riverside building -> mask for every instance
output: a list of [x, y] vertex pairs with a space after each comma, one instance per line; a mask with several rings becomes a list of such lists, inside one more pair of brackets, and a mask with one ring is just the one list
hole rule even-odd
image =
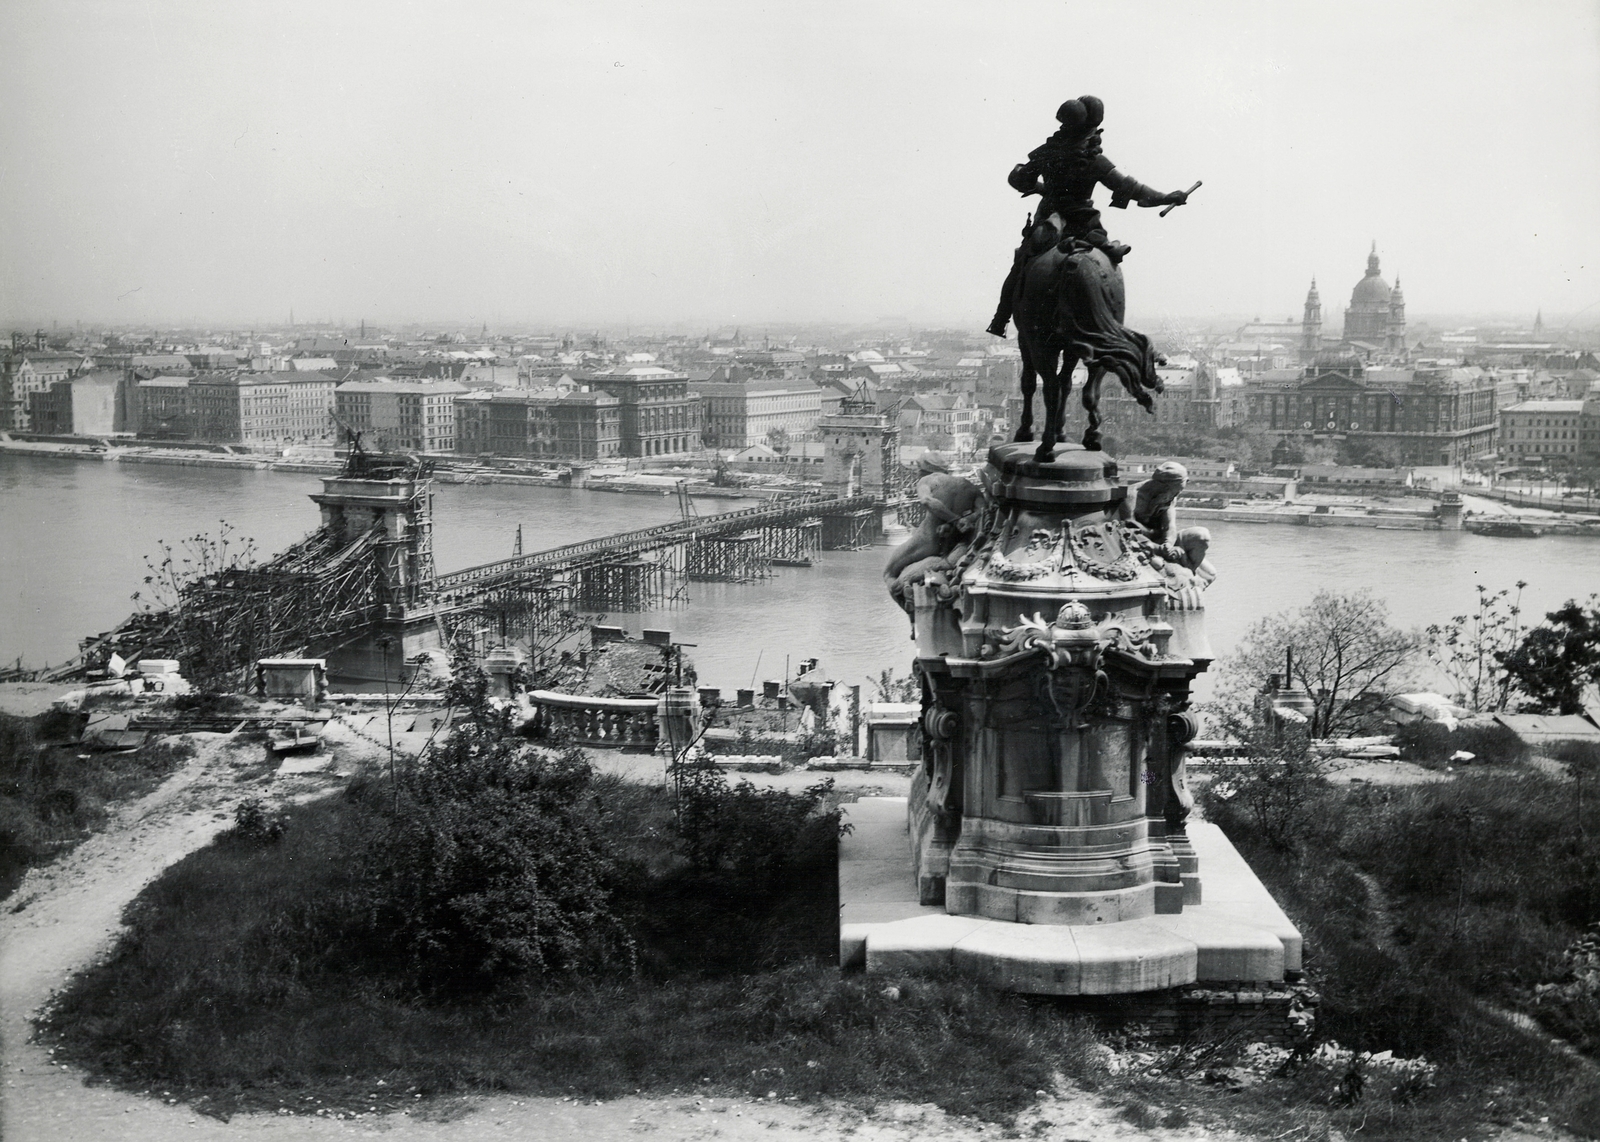
[[335, 378], [319, 373], [201, 374], [191, 379], [188, 390], [193, 403], [198, 439], [212, 442], [231, 443], [270, 448], [287, 444], [323, 442], [332, 437], [329, 411], [333, 404]]
[[139, 435], [157, 438], [275, 448], [290, 444], [326, 442], [333, 437], [330, 416], [336, 379], [319, 373], [231, 373], [156, 377], [138, 381], [136, 403]]
[[93, 362], [81, 353], [52, 351], [43, 347], [42, 342], [34, 348], [23, 348], [20, 337], [13, 337], [13, 349], [7, 354], [0, 372], [0, 426], [19, 431], [38, 430], [32, 421], [32, 397], [45, 392], [52, 386], [92, 367]]
[[593, 386], [619, 400], [621, 453], [624, 457], [650, 457], [701, 451], [701, 401], [688, 392], [688, 374], [647, 365], [592, 376]]
[[454, 451], [456, 446], [455, 399], [468, 390], [454, 381], [422, 382], [379, 379], [353, 380], [338, 385], [333, 393], [335, 413], [342, 424], [363, 434], [364, 443], [369, 447], [385, 451], [437, 452]]
[[1516, 464], [1548, 462], [1568, 464], [1583, 458], [1600, 459], [1600, 400], [1533, 400], [1521, 402], [1503, 410], [1500, 415], [1501, 458]]
[[568, 461], [595, 461], [621, 457], [621, 402], [606, 392], [581, 389], [549, 388], [531, 391], [467, 392], [455, 398], [457, 453]]
[[709, 379], [695, 383], [703, 404], [703, 442], [708, 448], [737, 449], [766, 442], [777, 431], [796, 442], [812, 438], [822, 413], [822, 393], [809, 377], [784, 370], [756, 371], [736, 366], [714, 371]]
[[1454, 465], [1495, 453], [1497, 431], [1496, 376], [1482, 368], [1419, 363], [1414, 367], [1368, 367], [1354, 351], [1325, 350], [1306, 369], [1270, 371], [1244, 387], [1241, 397], [1246, 430], [1298, 441], [1353, 439], [1390, 446], [1401, 463], [1413, 465]]

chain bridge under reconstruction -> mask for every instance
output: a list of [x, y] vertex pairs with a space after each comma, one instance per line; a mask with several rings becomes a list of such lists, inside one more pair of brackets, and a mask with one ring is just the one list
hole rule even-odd
[[825, 463], [822, 491], [791, 495], [737, 511], [699, 516], [686, 492], [680, 494], [683, 519], [439, 574], [434, 567], [431, 482], [426, 468], [415, 460], [372, 456], [353, 449], [344, 473], [322, 478], [323, 490], [310, 496], [321, 512], [320, 528], [263, 565], [222, 567], [182, 584], [170, 607], [134, 615], [114, 630], [86, 639], [76, 660], [48, 673], [55, 679], [105, 666], [110, 656], [177, 658], [198, 679], [219, 683], [265, 656], [326, 657], [330, 674], [353, 683], [397, 678], [404, 663], [431, 649], [461, 650], [480, 655], [496, 645], [520, 645], [535, 653], [579, 613], [630, 613], [685, 601], [691, 581], [746, 582], [770, 577], [776, 565], [807, 566], [818, 551], [864, 548], [881, 536], [884, 513], [903, 505], [906, 477], [895, 460], [896, 434], [888, 418], [864, 408], [824, 419]]

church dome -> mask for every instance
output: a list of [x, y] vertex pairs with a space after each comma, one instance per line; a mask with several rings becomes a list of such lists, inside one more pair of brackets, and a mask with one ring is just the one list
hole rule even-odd
[[1357, 310], [1366, 310], [1387, 309], [1390, 301], [1391, 289], [1379, 274], [1379, 258], [1374, 249], [1368, 259], [1366, 274], [1354, 288], [1351, 299], [1351, 308]]

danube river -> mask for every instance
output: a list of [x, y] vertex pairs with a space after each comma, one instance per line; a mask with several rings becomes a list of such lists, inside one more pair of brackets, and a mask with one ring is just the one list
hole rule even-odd
[[[225, 519], [264, 556], [289, 545], [318, 523], [317, 508], [305, 497], [321, 488], [315, 476], [267, 471], [88, 461], [0, 453], [0, 662], [55, 663], [74, 653], [79, 637], [112, 627], [134, 607], [130, 601], [160, 544], [218, 529]], [[1252, 623], [1277, 611], [1300, 606], [1318, 590], [1371, 589], [1388, 602], [1394, 622], [1407, 628], [1442, 621], [1471, 607], [1476, 584], [1498, 589], [1525, 579], [1524, 610], [1535, 619], [1564, 600], [1600, 591], [1600, 542], [1580, 537], [1505, 539], [1462, 533], [1212, 523], [1213, 557], [1222, 575], [1207, 593], [1208, 632], [1217, 654], [1226, 654]], [[786, 664], [817, 656], [830, 676], [847, 683], [865, 683], [886, 668], [905, 669], [910, 662], [909, 621], [890, 602], [879, 579], [886, 548], [822, 554], [813, 568], [781, 568], [771, 581], [743, 584], [689, 584], [689, 603], [663, 612], [610, 617], [636, 633], [644, 626], [669, 629], [692, 649], [702, 682], [730, 689], [783, 676]], [[435, 494], [435, 552], [440, 572], [509, 556], [520, 523], [527, 551], [669, 521], [678, 515], [673, 498], [496, 485], [439, 485]], [[701, 514], [745, 506], [742, 500], [702, 500]]]

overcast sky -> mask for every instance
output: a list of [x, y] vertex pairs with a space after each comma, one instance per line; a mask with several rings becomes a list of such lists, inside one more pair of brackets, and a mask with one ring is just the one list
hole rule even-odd
[[1088, 92], [1106, 100], [1105, 150], [1122, 169], [1164, 190], [1206, 184], [1164, 220], [1152, 210], [1105, 211], [1110, 233], [1126, 242], [1130, 319], [1227, 314], [1296, 317], [1314, 274], [1333, 328], [1376, 240], [1387, 280], [1400, 276], [1411, 314], [1600, 314], [1600, 3], [1568, 0], [1134, 3], [520, 3], [90, 3], [8, 0], [1, 6], [0, 320], [273, 323], [298, 320], [718, 323], [892, 319], [983, 328], [1029, 205], [1006, 186], [1005, 173], [1051, 132], [1058, 102]]

